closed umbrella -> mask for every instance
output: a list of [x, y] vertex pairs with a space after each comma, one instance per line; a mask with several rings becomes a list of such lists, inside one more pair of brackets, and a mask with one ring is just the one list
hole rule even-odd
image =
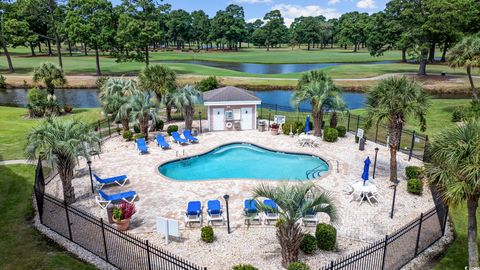
[[310, 116], [308, 115], [307, 114], [305, 126], [304, 132], [305, 130], [305, 133], [308, 133], [310, 130]]
[[369, 158], [368, 156], [367, 158], [364, 162], [364, 166], [362, 176], [361, 176], [364, 182], [364, 184], [365, 186], [365, 182], [368, 180], [369, 172], [369, 167], [371, 163], [370, 159]]

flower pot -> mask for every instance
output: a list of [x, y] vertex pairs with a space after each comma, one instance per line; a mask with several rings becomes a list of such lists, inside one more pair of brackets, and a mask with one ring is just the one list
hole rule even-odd
[[277, 128], [271, 128], [271, 134], [274, 135], [278, 135], [278, 133], [279, 129]]
[[117, 220], [113, 217], [113, 220], [116, 225], [117, 229], [120, 231], [124, 231], [128, 230], [129, 225], [130, 223], [130, 219], [124, 219], [119, 221]]

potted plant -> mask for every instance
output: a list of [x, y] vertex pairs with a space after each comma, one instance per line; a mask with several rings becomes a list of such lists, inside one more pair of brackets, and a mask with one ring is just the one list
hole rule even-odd
[[125, 231], [128, 229], [130, 222], [131, 218], [135, 212], [135, 207], [133, 203], [123, 202], [113, 208], [113, 220], [116, 225], [117, 229], [121, 231]]
[[279, 124], [275, 123], [272, 123], [270, 127], [271, 131], [271, 134], [274, 135], [278, 135], [279, 128]]

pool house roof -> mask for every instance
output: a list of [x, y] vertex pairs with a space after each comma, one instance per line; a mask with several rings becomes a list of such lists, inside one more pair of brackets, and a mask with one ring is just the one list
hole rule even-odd
[[261, 99], [256, 96], [253, 92], [248, 90], [232, 86], [224, 87], [208, 91], [203, 93], [203, 99], [205, 105], [221, 105], [244, 104], [261, 104]]

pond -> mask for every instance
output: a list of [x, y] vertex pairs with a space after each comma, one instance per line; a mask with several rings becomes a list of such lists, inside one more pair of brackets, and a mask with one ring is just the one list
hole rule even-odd
[[[71, 105], [75, 108], [95, 108], [100, 106], [97, 89], [56, 89], [55, 94], [60, 104], [67, 104]], [[291, 96], [294, 90], [270, 90], [266, 91], [253, 91], [261, 99], [263, 104], [267, 106], [277, 104], [280, 110], [282, 107], [288, 107], [289, 110], [293, 109], [290, 102]], [[27, 103], [27, 89], [0, 89], [0, 105], [11, 106], [25, 107]], [[356, 109], [364, 107], [365, 93], [354, 93], [344, 92], [343, 97], [349, 109]], [[468, 95], [445, 95], [443, 96], [438, 96], [435, 98], [468, 98]], [[302, 111], [311, 109], [309, 102], [302, 102], [299, 107]]]
[[323, 63], [309, 63], [287, 64], [274, 64], [252, 63], [226, 62], [195, 60], [160, 60], [151, 62], [168, 63], [182, 63], [193, 64], [226, 69], [248, 73], [257, 74], [277, 74], [294, 73], [303, 72], [315, 69], [320, 69], [328, 67], [350, 64], [359, 64], [363, 65], [368, 64], [391, 64], [399, 61], [392, 61], [388, 60], [384, 61], [357, 62], [353, 63], [348, 62], [344, 63], [329, 62]]

